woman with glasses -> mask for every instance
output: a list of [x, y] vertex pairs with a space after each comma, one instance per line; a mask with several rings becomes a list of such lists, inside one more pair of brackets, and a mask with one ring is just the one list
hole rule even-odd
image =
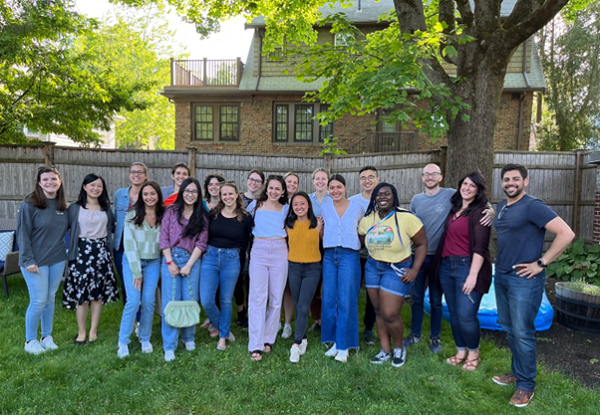
[[[252, 217], [245, 211], [241, 197], [234, 182], [222, 182], [220, 189], [220, 202], [209, 212], [209, 233], [208, 246], [202, 261], [201, 270], [200, 292], [202, 304], [210, 320], [218, 330], [219, 340], [216, 348], [221, 351], [226, 351], [226, 341], [235, 341], [234, 337], [230, 330], [233, 291], [239, 274], [240, 268], [239, 252], [246, 249], [252, 227]], [[215, 298], [218, 291], [219, 308], [217, 307]]]
[[[20, 248], [19, 257], [19, 265], [29, 291], [30, 301], [25, 317], [26, 341], [24, 348], [26, 352], [36, 355], [49, 350], [58, 349], [52, 338], [52, 329], [55, 299], [55, 295], [63, 276], [67, 257], [64, 239], [68, 228], [67, 205], [62, 179], [57, 169], [52, 166], [45, 166], [38, 169], [35, 188], [20, 205], [17, 218], [16, 238]], [[37, 340], [39, 323], [41, 322], [41, 342]]]
[[247, 190], [242, 196], [244, 202], [246, 207], [254, 200], [259, 196], [262, 190], [265, 179], [265, 176], [263, 172], [257, 169], [253, 169], [248, 173], [247, 180]]
[[142, 353], [152, 353], [153, 347], [150, 341], [155, 304], [156, 292], [160, 275], [160, 261], [161, 253], [159, 246], [160, 225], [165, 210], [162, 199], [162, 193], [158, 183], [154, 181], [147, 181], [142, 187], [137, 201], [132, 208], [127, 212], [123, 240], [125, 255], [123, 259], [123, 277], [128, 296], [128, 300], [123, 311], [119, 335], [118, 357], [122, 358], [129, 355], [129, 338], [134, 328], [135, 316], [141, 306], [141, 312], [139, 330], [139, 337]]
[[[207, 213], [202, 202], [202, 195], [200, 183], [196, 179], [188, 178], [182, 183], [176, 202], [167, 208], [161, 224], [160, 239], [160, 248], [163, 254], [163, 261], [161, 271], [161, 284], [163, 312], [162, 319], [162, 326], [163, 348], [165, 352], [164, 361], [174, 361], [179, 335], [179, 329], [171, 326], [165, 321], [164, 310], [170, 301], [198, 301], [198, 288], [200, 276], [200, 258], [207, 247], [208, 231]], [[181, 328], [181, 340], [189, 352], [195, 350], [195, 326]]]
[[479, 352], [480, 340], [480, 325], [477, 315], [482, 297], [488, 292], [492, 279], [492, 270], [489, 251], [489, 244], [491, 228], [481, 224], [481, 218], [488, 205], [487, 190], [483, 176], [477, 172], [471, 172], [459, 180], [458, 189], [451, 199], [452, 206], [445, 222], [445, 228], [438, 245], [434, 262], [434, 279], [440, 283], [448, 306], [452, 331], [457, 351], [456, 355], [446, 359], [446, 363], [456, 367], [464, 362], [461, 370], [472, 371], [476, 370], [481, 360]]
[[142, 185], [148, 180], [147, 169], [146, 164], [139, 162], [133, 162], [129, 169], [129, 187], [121, 188], [116, 191], [113, 199], [114, 203], [113, 208], [113, 216], [116, 221], [116, 226], [114, 236], [114, 240], [112, 244], [114, 251], [114, 258], [117, 271], [121, 280], [121, 289], [124, 305], [126, 302], [126, 292], [123, 277], [123, 256], [124, 252], [123, 243], [123, 232], [125, 224], [125, 217], [128, 210], [137, 202]]
[[284, 182], [282, 176], [269, 176], [262, 192], [258, 198], [248, 206], [248, 210], [254, 217], [254, 224], [253, 232], [254, 240], [251, 252], [249, 268], [250, 272], [249, 309], [249, 342], [248, 349], [253, 360], [257, 361], [261, 360], [263, 352], [270, 352], [277, 335], [283, 293], [288, 275], [288, 268], [286, 234], [284, 222], [289, 207]]
[[326, 352], [326, 356], [334, 357], [336, 361], [346, 362], [349, 348], [358, 348], [358, 302], [360, 287], [360, 270], [359, 249], [361, 245], [358, 236], [357, 230], [359, 222], [364, 215], [365, 210], [360, 202], [347, 200], [346, 195], [346, 182], [343, 176], [339, 174], [335, 174], [330, 177], [328, 185], [329, 194], [334, 202], [321, 206], [321, 212], [324, 222], [323, 244], [325, 251], [323, 262], [323, 296], [322, 322], [321, 335], [323, 343], [333, 343], [332, 347]]
[[110, 202], [104, 178], [92, 173], [84, 178], [77, 202], [69, 206], [70, 241], [68, 254], [69, 264], [69, 272], [64, 284], [63, 293], [63, 306], [68, 309], [76, 310], [78, 329], [78, 334], [75, 339], [76, 345], [82, 345], [86, 343], [86, 322], [89, 308], [91, 308], [91, 323], [88, 340], [92, 342], [98, 339], [98, 327], [103, 305], [118, 300], [118, 291], [111, 258], [112, 244], [112, 232], [114, 220], [110, 207]]

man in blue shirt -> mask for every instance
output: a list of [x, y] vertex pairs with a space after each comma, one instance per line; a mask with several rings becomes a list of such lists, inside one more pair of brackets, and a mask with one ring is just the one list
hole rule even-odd
[[[534, 394], [536, 371], [536, 346], [534, 321], [539, 310], [545, 285], [545, 268], [564, 251], [575, 236], [568, 225], [540, 200], [527, 195], [524, 191], [529, 182], [527, 169], [523, 166], [515, 164], [508, 164], [501, 169], [502, 188], [507, 198], [498, 204], [496, 218], [494, 222], [497, 232], [497, 243], [498, 247], [495, 280], [495, 290], [499, 323], [507, 334], [509, 346], [512, 353], [512, 372], [502, 376], [494, 376], [491, 380], [500, 385], [508, 385], [516, 382], [516, 390], [509, 402], [514, 406], [521, 407], [528, 405]], [[547, 252], [542, 255], [543, 244], [546, 230], [556, 236]]]

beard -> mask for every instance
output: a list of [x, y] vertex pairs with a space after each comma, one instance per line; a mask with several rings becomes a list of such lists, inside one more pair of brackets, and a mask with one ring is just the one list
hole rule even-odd
[[508, 193], [510, 192], [503, 188], [503, 190], [507, 197], [512, 198], [518, 197], [524, 191], [524, 187], [517, 187], [516, 191], [515, 189], [513, 195], [512, 195]]

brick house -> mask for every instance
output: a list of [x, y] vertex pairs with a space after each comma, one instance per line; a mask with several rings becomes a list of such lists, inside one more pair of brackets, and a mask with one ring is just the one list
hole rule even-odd
[[[255, 32], [245, 64], [240, 60], [172, 60], [171, 85], [165, 87], [162, 93], [176, 105], [176, 124], [175, 147], [180, 150], [193, 145], [201, 151], [247, 153], [316, 155], [320, 151], [323, 138], [332, 134], [338, 138], [339, 145], [349, 153], [424, 150], [438, 148], [444, 140], [432, 143], [427, 136], [416, 131], [402, 131], [400, 126], [378, 121], [378, 113], [359, 117], [347, 115], [327, 126], [321, 126], [313, 118], [321, 109], [321, 104], [302, 102], [304, 92], [317, 90], [321, 85], [320, 81], [305, 83], [296, 80], [293, 74], [282, 74], [287, 65], [262, 55], [262, 43], [265, 33], [265, 23], [260, 17], [245, 26]], [[539, 57], [533, 41], [529, 39], [516, 50], [509, 64], [499, 105], [494, 148], [498, 150], [528, 150], [534, 93], [544, 91], [546, 85]], [[325, 8], [323, 14], [343, 12], [365, 33], [376, 30], [379, 16], [393, 8], [393, 0], [363, 0], [349, 8], [342, 9], [338, 4], [333, 10]], [[337, 42], [328, 28], [318, 28], [318, 43]], [[501, 15], [508, 16], [517, 0], [507, 0], [502, 3]], [[453, 71], [452, 65], [445, 64], [449, 74]]]

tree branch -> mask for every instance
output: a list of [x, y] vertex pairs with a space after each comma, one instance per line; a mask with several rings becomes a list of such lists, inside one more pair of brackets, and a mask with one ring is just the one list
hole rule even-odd
[[474, 22], [474, 16], [470, 4], [468, 0], [456, 0], [458, 10], [461, 16], [462, 22], [465, 25], [469, 28], [471, 28]]

